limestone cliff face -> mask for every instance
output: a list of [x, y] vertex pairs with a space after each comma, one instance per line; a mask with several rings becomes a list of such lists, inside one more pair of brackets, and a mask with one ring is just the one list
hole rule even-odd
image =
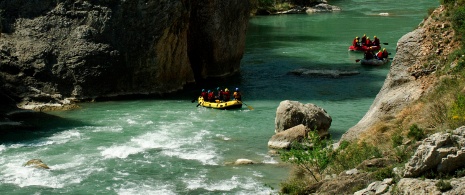
[[217, 0], [203, 1], [175, 0], [105, 0], [101, 1], [91, 0], [63, 1], [49, 0], [33, 1], [9, 0], [0, 2], [0, 20], [2, 33], [0, 39], [0, 73], [1, 89], [17, 100], [45, 101], [58, 100], [69, 97], [82, 98], [90, 98], [134, 94], [163, 94], [181, 89], [185, 84], [194, 82], [198, 79], [234, 74], [238, 71], [244, 48], [249, 9], [248, 1], [221, 1]]
[[243, 7], [249, 7], [249, 1], [229, 1], [207, 0], [205, 1], [196, 1], [192, 3], [192, 9], [191, 18], [189, 29], [189, 55], [196, 78], [197, 79], [204, 79], [210, 77], [219, 77], [232, 74], [239, 71], [239, 64], [244, 52], [247, 26], [248, 26], [249, 10]]
[[[377, 125], [396, 117], [399, 112], [431, 90], [436, 78], [434, 74], [435, 70], [439, 68], [440, 64], [434, 64], [434, 60], [447, 57], [453, 50], [459, 46], [458, 42], [453, 42], [454, 31], [450, 28], [450, 24], [446, 22], [436, 21], [435, 17], [442, 14], [445, 11], [443, 7], [440, 7], [433, 12], [432, 16], [421, 23], [417, 29], [401, 37], [397, 44], [397, 52], [392, 62], [391, 67], [383, 86], [366, 114], [355, 126], [351, 128], [342, 136], [341, 140], [354, 140], [360, 138], [366, 132], [375, 129]], [[425, 68], [425, 64], [430, 64], [426, 67]]]

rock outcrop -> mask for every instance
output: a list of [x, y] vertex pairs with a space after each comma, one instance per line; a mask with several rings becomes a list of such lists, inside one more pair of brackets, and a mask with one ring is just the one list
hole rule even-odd
[[303, 104], [296, 101], [292, 101], [286, 100], [281, 102], [277, 109], [276, 113], [275, 124], [275, 134], [301, 124], [305, 126], [305, 128], [312, 130], [317, 130], [320, 136], [324, 136], [328, 134], [328, 130], [331, 125], [332, 119], [326, 111], [322, 108], [310, 103], [308, 104]]
[[249, 1], [187, 1], [183, 0], [163, 1], [127, 1], [119, 0], [97, 1], [57, 1], [53, 0], [33, 1], [9, 0], [0, 2], [1, 19], [0, 58], [0, 79], [2, 83], [0, 90], [11, 95], [15, 101], [60, 103], [67, 98], [83, 99], [138, 94], [158, 94], [167, 93], [182, 89], [184, 85], [207, 78], [231, 75], [238, 71], [244, 48], [249, 14]]
[[465, 163], [465, 125], [455, 130], [451, 133], [436, 133], [423, 140], [421, 145], [417, 149], [415, 153], [405, 166], [404, 173], [404, 177], [417, 177], [422, 175], [427, 172], [434, 172], [447, 174], [465, 166], [464, 161]]

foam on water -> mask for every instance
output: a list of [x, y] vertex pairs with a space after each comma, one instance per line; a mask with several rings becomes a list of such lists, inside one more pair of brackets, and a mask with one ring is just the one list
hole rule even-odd
[[6, 146], [2, 145], [0, 145], [0, 153], [1, 155], [2, 151], [6, 150]]
[[146, 184], [134, 183], [130, 182], [132, 183], [127, 183], [121, 186], [117, 189], [115, 190], [117, 194], [124, 195], [130, 195], [135, 194], [133, 195], [146, 194], [154, 194], [173, 195], [177, 195], [174, 191], [175, 187], [171, 185], [160, 185], [156, 183], [158, 182], [151, 182], [150, 184]]
[[47, 164], [50, 168], [49, 170], [30, 167], [24, 167], [25, 159], [32, 154], [26, 153], [18, 155], [11, 155], [8, 160], [3, 159], [0, 165], [1, 183], [8, 183], [16, 185], [20, 187], [33, 186], [42, 186], [52, 188], [62, 188], [68, 185], [81, 183], [82, 180], [86, 178], [91, 174], [96, 172], [103, 171], [103, 169], [92, 166], [93, 162], [89, 161], [89, 158], [82, 156], [77, 156], [70, 161], [63, 164]]
[[189, 190], [203, 189], [209, 191], [218, 191], [227, 192], [225, 191], [234, 192], [238, 192], [235, 194], [273, 194], [277, 192], [265, 186], [261, 183], [254, 180], [254, 179], [241, 176], [233, 176], [229, 179], [218, 180], [212, 181], [208, 180], [205, 176], [200, 176], [200, 177], [188, 179], [184, 177], [182, 180], [185, 184]]
[[100, 126], [96, 127], [92, 127], [91, 130], [93, 132], [120, 132], [124, 129], [123, 128], [122, 126]]

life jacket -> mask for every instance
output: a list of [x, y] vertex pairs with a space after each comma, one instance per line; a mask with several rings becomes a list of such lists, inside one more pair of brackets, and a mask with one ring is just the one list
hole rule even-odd
[[367, 41], [366, 36], [363, 36], [361, 39], [362, 44], [365, 45], [366, 43], [366, 39]]
[[207, 92], [202, 92], [201, 95], [205, 101], [206, 100], [208, 99], [208, 95]]
[[214, 99], [214, 94], [215, 93], [211, 92], [209, 93], [208, 94], [208, 100], [210, 101]]
[[359, 46], [358, 45], [358, 40], [355, 38], [353, 41], [352, 45], [355, 47]]
[[219, 100], [223, 100], [224, 94], [223, 90], [220, 90], [218, 93], [218, 98]]
[[223, 91], [223, 97], [224, 101], [229, 101], [230, 99], [230, 92], [229, 91], [225, 91], [224, 93]]
[[233, 95], [235, 99], [240, 100], [241, 100], [241, 93], [238, 91], [236, 91], [236, 93], [235, 91]]
[[367, 39], [365, 45], [368, 47], [373, 45], [371, 40]]
[[377, 38], [375, 38], [373, 42], [373, 46], [380, 46], [380, 40]]
[[383, 58], [388, 58], [388, 54], [389, 55], [387, 51], [385, 49], [383, 52]]
[[380, 51], [376, 54], [377, 56], [377, 58], [381, 60], [382, 58], [383, 60], [383, 53], [384, 52]]

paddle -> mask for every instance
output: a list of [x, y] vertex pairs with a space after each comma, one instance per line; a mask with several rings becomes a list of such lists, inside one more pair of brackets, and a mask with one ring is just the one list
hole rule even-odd
[[388, 43], [383, 43], [384, 45], [388, 45]]
[[193, 103], [197, 100], [195, 99], [194, 99], [190, 102]]
[[241, 101], [241, 103], [242, 103], [247, 106], [250, 110], [254, 110], [255, 109], [251, 106], [248, 106], [248, 105]]

